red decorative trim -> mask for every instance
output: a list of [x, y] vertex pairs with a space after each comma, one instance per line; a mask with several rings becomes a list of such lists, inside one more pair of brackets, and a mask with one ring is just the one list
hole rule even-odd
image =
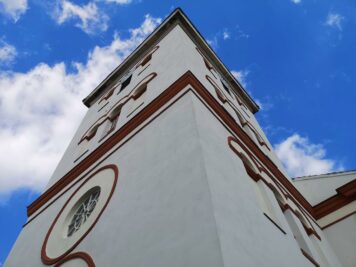
[[116, 88], [116, 86], [111, 89], [110, 90], [110, 91], [101, 98], [98, 103], [99, 104], [103, 101], [108, 99], [113, 95], [114, 91]]
[[225, 110], [192, 73], [188, 71], [164, 91], [154, 100], [145, 107], [122, 127], [118, 129], [115, 133], [103, 142], [103, 144], [96, 149], [53, 185], [28, 207], [27, 211], [29, 217], [44, 205], [77, 177], [86, 170], [115, 145], [123, 139], [163, 106], [171, 99], [184, 89], [187, 85], [191, 85], [193, 92], [196, 92], [203, 101], [201, 102], [208, 107], [214, 115], [224, 122], [224, 126], [231, 132], [238, 136], [257, 158], [270, 170], [273, 175], [290, 193], [310, 213], [312, 213], [312, 207], [283, 174], [273, 162], [261, 151], [259, 147], [243, 130], [235, 121], [233, 117]]
[[143, 60], [138, 63], [136, 67], [136, 69], [141, 66], [143, 66], [147, 64], [152, 58], [153, 53], [156, 52], [159, 48], [158, 44], [157, 46], [156, 46], [149, 52], [144, 56]]
[[[274, 181], [277, 186], [279, 181], [287, 190], [284, 194], [290, 198], [296, 205], [302, 204], [310, 213], [311, 209], [311, 205], [304, 198], [301, 194], [279, 170], [269, 158], [265, 156], [269, 161], [258, 158], [270, 169], [271, 173], [266, 169], [257, 163], [257, 161], [253, 155], [241, 141], [233, 136], [229, 136], [227, 139], [230, 147], [234, 152], [238, 154], [238, 153], [231, 143], [232, 142], [236, 142], [247, 154], [260, 170], [264, 172]], [[298, 199], [301, 203], [299, 204], [291, 195]], [[303, 201], [304, 203], [306, 206], [303, 205]]]
[[353, 180], [336, 189], [337, 193], [345, 197], [349, 197], [356, 196], [356, 179]]
[[[42, 246], [41, 253], [41, 258], [43, 263], [49, 265], [54, 264], [60, 261], [66, 257], [86, 236], [93, 228], [98, 221], [108, 204], [115, 190], [118, 178], [119, 171], [116, 165], [110, 164], [112, 165], [107, 165], [100, 168], [90, 175], [73, 193], [68, 199], [54, 220], [52, 224], [47, 233]], [[46, 253], [46, 248], [48, 240], [53, 229], [58, 219], [70, 201], [79, 190], [85, 184], [94, 176], [100, 172], [107, 169], [112, 169], [114, 172], [114, 182], [110, 193], [108, 198], [99, 214], [93, 223], [89, 228], [75, 244], [74, 244], [66, 251], [61, 255], [55, 258], [50, 258]]]
[[336, 189], [337, 194], [321, 202], [313, 207], [316, 220], [317, 219], [319, 219], [339, 209], [356, 200], [356, 179], [355, 179], [350, 182]]
[[300, 249], [301, 251], [304, 256], [313, 264], [317, 267], [320, 267], [320, 265], [306, 252], [301, 248]]
[[[130, 99], [137, 99], [138, 97], [135, 93], [136, 90], [141, 86], [145, 84], [147, 85], [147, 84], [157, 76], [157, 73], [153, 72], [152, 72], [141, 80], [129, 93], [120, 99], [110, 110], [106, 112], [106, 114], [102, 116], [94, 123], [92, 125], [84, 134], [80, 140], [78, 144], [79, 144], [85, 139], [89, 140], [94, 137], [99, 126], [104, 123], [107, 119], [111, 119], [108, 116], [111, 112], [119, 106], [120, 106], [121, 109]], [[90, 135], [86, 135], [94, 128], [97, 128]], [[112, 122], [115, 118], [111, 118]], [[142, 95], [142, 92], [138, 92], [141, 93]], [[147, 79], [147, 81], [144, 80]]]
[[206, 78], [211, 84], [213, 86], [218, 97], [222, 103], [226, 103], [228, 100], [228, 99], [225, 94], [224, 94], [222, 90], [217, 84], [210, 76], [206, 75]]
[[[116, 149], [120, 148], [124, 145], [137, 134], [153, 121], [158, 117], [166, 110], [175, 103], [186, 94], [189, 92], [191, 92], [197, 96], [191, 89], [189, 89], [186, 91], [173, 101], [162, 109], [152, 117], [139, 129], [128, 138], [123, 141]], [[59, 192], [61, 193], [56, 194], [54, 198], [48, 201], [47, 205], [42, 208], [42, 209], [23, 225], [23, 227], [30, 223], [45, 210], [50, 206], [62, 196], [84, 178], [82, 176], [81, 178], [75, 179], [75, 181], [68, 186], [62, 191]], [[85, 171], [89, 172], [88, 173], [94, 169], [102, 161], [97, 160], [91, 167], [91, 169]], [[104, 159], [103, 157], [102, 162]]]
[[[321, 240], [321, 238], [312, 226], [308, 220], [304, 217], [302, 218], [301, 212], [299, 210], [299, 212], [295, 210], [287, 204], [284, 204], [282, 207], [282, 209], [283, 211], [290, 210], [300, 221], [303, 227], [308, 235], [313, 235], [320, 240]], [[306, 225], [303, 220], [304, 219], [308, 221], [310, 225]]]
[[210, 71], [212, 68], [213, 70], [213, 67], [203, 54], [200, 50], [200, 49], [196, 47], [196, 49], [198, 52], [202, 57], [204, 61], [206, 68]]
[[256, 129], [250, 122], [246, 120], [243, 124], [242, 122], [242, 126], [246, 126], [245, 125], [250, 128], [250, 129], [255, 135], [257, 140], [261, 146], [265, 146], [270, 152], [270, 148], [269, 147], [264, 140], [264, 139], [259, 133]]
[[64, 258], [54, 265], [54, 267], [58, 267], [62, 266], [62, 264], [70, 261], [74, 259], [81, 259], [86, 262], [87, 266], [90, 267], [96, 267], [95, 263], [94, 262], [90, 255], [84, 252], [76, 252], [71, 254], [70, 254]]
[[356, 214], [356, 211], [352, 212], [332, 222], [322, 227], [322, 231], [323, 230], [343, 220], [355, 214]]
[[[83, 135], [79, 142], [78, 141], [78, 145], [85, 139], [89, 140], [88, 141], [95, 136], [97, 129], [100, 125], [104, 123], [106, 119], [103, 119], [107, 116], [105, 115], [103, 115], [97, 119], [88, 129]], [[88, 134], [91, 130], [95, 128], [96, 127], [95, 131], [93, 131], [89, 136]]]
[[[241, 154], [243, 153], [238, 152], [232, 144], [233, 141], [237, 143], [241, 143], [235, 141], [239, 141], [233, 137], [229, 136], [231, 137], [228, 137], [228, 144], [235, 154], [237, 154], [242, 161], [246, 170], [248, 175], [257, 183], [260, 179], [261, 180], [273, 191], [278, 191], [274, 184], [270, 183], [259, 174], [252, 170], [252, 169], [247, 162], [246, 164], [246, 160]], [[309, 220], [305, 218], [301, 218], [303, 212], [301, 211], [298, 212], [294, 210], [287, 204], [281, 203], [279, 202], [280, 205], [283, 212], [287, 209], [289, 209], [298, 217], [302, 224], [308, 235], [314, 234], [319, 240], [321, 238], [320, 237], [316, 232]], [[249, 151], [247, 150], [242, 146], [241, 146], [251, 161], [256, 167], [258, 169], [261, 171], [265, 171], [265, 170], [257, 161]], [[311, 226], [310, 227], [303, 222], [303, 219], [307, 220], [308, 222]], [[273, 221], [273, 220], [266, 215], [269, 219]], [[272, 176], [272, 180], [274, 180]], [[278, 185], [278, 183], [275, 184]]]

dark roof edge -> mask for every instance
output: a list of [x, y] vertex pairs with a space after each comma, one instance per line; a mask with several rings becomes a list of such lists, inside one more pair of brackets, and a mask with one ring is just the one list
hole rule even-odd
[[141, 43], [117, 68], [115, 68], [86, 98], [83, 99], [83, 103], [89, 108], [91, 104], [105, 89], [107, 83], [109, 83], [125, 73], [130, 66], [136, 62], [140, 55], [139, 51], [144, 51], [152, 46], [165, 32], [173, 24], [177, 21], [180, 21], [191, 34], [191, 38], [198, 44], [200, 49], [212, 59], [219, 70], [233, 87], [242, 97], [254, 114], [259, 110], [259, 107], [233, 75], [231, 73], [212, 49], [197, 29], [185, 14], [181, 8], [177, 8]]
[[293, 177], [292, 179], [294, 182], [299, 180], [300, 181], [311, 179], [315, 179], [322, 178], [324, 176], [342, 175], [343, 174], [351, 174], [355, 173], [356, 175], [356, 170], [347, 170], [345, 171], [340, 171], [325, 173], [323, 174], [309, 175], [297, 177]]

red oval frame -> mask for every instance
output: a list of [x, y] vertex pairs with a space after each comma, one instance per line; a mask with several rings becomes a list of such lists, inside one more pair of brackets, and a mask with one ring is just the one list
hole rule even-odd
[[[43, 263], [49, 265], [55, 264], [57, 262], [62, 260], [81, 242], [92, 229], [95, 225], [101, 216], [103, 212], [106, 208], [115, 190], [118, 178], [119, 171], [116, 165], [112, 164], [101, 167], [97, 170], [88, 177], [72, 194], [66, 202], [54, 220], [45, 237], [41, 250], [41, 258]], [[59, 256], [55, 258], [50, 258], [46, 253], [46, 248], [49, 237], [56, 223], [61, 214], [75, 194], [79, 191], [81, 187], [85, 184], [94, 176], [105, 169], [112, 169], [114, 172], [114, 182], [110, 194], [98, 216], [93, 223], [77, 242], [76, 242], [66, 251]]]

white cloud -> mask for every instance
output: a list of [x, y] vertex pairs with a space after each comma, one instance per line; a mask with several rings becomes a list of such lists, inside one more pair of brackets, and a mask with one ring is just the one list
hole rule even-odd
[[237, 70], [232, 70], [231, 73], [240, 83], [245, 89], [247, 85], [247, 77], [249, 74], [249, 70], [244, 69], [246, 70], [242, 70], [236, 71]]
[[342, 29], [342, 22], [345, 18], [339, 14], [337, 13], [329, 13], [326, 19], [325, 24], [325, 25], [329, 26], [333, 28], [336, 28], [341, 31]]
[[342, 166], [334, 160], [326, 158], [326, 150], [322, 144], [314, 144], [310, 142], [308, 138], [302, 137], [298, 134], [294, 134], [275, 146], [275, 151], [278, 157], [281, 161], [291, 177], [296, 177], [300, 176], [320, 174], [325, 173], [342, 170]]
[[57, 8], [54, 13], [55, 20], [58, 24], [62, 24], [70, 20], [74, 20], [79, 21], [74, 25], [81, 29], [88, 34], [95, 34], [99, 32], [106, 31], [108, 27], [108, 23], [109, 17], [99, 9], [95, 3], [91, 2], [85, 5], [81, 6], [72, 3], [72, 2], [65, 0], [59, 1], [59, 3]]
[[239, 82], [242, 86], [254, 100], [261, 110], [267, 111], [273, 108], [274, 106], [269, 97], [263, 97], [263, 101], [262, 101], [259, 99], [255, 98], [250, 90], [247, 90], [247, 86], [249, 83], [247, 80], [247, 78], [250, 73], [251, 72], [247, 69], [242, 69], [244, 70], [235, 71], [237, 70], [232, 70], [231, 73]]
[[250, 35], [244, 32], [239, 25], [236, 25], [236, 34], [235, 34], [237, 38], [249, 39], [250, 37]]
[[15, 22], [20, 18], [20, 16], [26, 12], [28, 6], [27, 4], [27, 0], [0, 0], [0, 12], [4, 14], [10, 18]]
[[131, 0], [104, 0], [105, 2], [110, 3], [115, 3], [121, 5], [129, 4], [133, 1]]
[[206, 40], [209, 45], [215, 50], [218, 48], [218, 40], [217, 36], [215, 36], [211, 39], [208, 39]]
[[223, 32], [223, 39], [225, 40], [230, 39], [231, 35], [230, 37], [230, 33], [226, 28]]
[[9, 64], [13, 62], [17, 54], [16, 48], [13, 46], [0, 39], [0, 65], [5, 65]]
[[291, 0], [292, 3], [296, 4], [300, 4], [301, 2], [301, 0]]
[[102, 47], [96, 47], [89, 53], [86, 63], [73, 63], [76, 72], [69, 73], [67, 67], [63, 62], [50, 66], [44, 63], [39, 64], [27, 72], [0, 72], [0, 128], [0, 145], [2, 153], [0, 153], [0, 195], [6, 195], [17, 189], [24, 188], [37, 191], [43, 189], [75, 131], [86, 110], [81, 100], [92, 90], [160, 23], [161, 19], [147, 15], [142, 25], [138, 28], [130, 30], [130, 38], [122, 39], [116, 34], [110, 45]]

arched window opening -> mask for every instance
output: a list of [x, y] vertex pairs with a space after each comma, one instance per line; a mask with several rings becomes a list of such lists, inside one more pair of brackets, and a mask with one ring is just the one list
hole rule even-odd
[[226, 103], [227, 102], [227, 98], [220, 88], [219, 87], [213, 80], [210, 76], [206, 75], [206, 78], [214, 88], [217, 96], [222, 103]]
[[127, 117], [129, 117], [134, 113], [142, 106], [144, 105], [145, 100], [145, 96], [147, 89], [147, 83], [141, 84], [138, 88], [133, 91], [132, 95], [132, 99], [129, 104], [128, 114]]
[[85, 139], [89, 141], [90, 140], [95, 136], [98, 129], [101, 124], [106, 120], [106, 116], [104, 115], [103, 115], [84, 133], [78, 144], [79, 144], [85, 140]]
[[104, 101], [108, 99], [113, 95], [115, 87], [111, 89], [99, 100], [99, 104]]
[[137, 66], [136, 68], [143, 67], [149, 62], [150, 62], [154, 53], [158, 50], [159, 46], [155, 46], [152, 50], [152, 51], [149, 52]]
[[100, 138], [99, 142], [103, 140], [106, 137], [112, 132], [115, 130], [119, 117], [119, 115], [116, 116], [112, 118], [114, 119], [108, 119], [106, 122], [101, 139]]
[[106, 117], [105, 116], [101, 116], [84, 134], [78, 143], [77, 149], [75, 154], [76, 154], [74, 161], [75, 162], [79, 160], [85, 154], [89, 151], [89, 147], [92, 139], [93, 139], [97, 132], [99, 127], [106, 119]]
[[133, 91], [132, 96], [133, 99], [136, 100], [139, 98], [146, 92], [147, 88], [147, 83], [143, 83], [145, 84], [140, 85], [138, 88]]
[[128, 97], [128, 112], [126, 113], [128, 118], [130, 116], [134, 113], [142, 106], [144, 105], [145, 101], [145, 97], [148, 86], [148, 85], [157, 75], [157, 73], [153, 72], [148, 75], [140, 81], [130, 93]]
[[86, 136], [85, 140], [86, 139], [89, 140], [93, 137], [94, 137], [96, 133], [99, 126], [100, 125], [94, 125], [96, 126], [91, 129], [90, 130]]
[[99, 107], [98, 112], [100, 112], [109, 102], [110, 97], [112, 96], [115, 90], [117, 85], [113, 87], [103, 96], [102, 97], [98, 102]]
[[119, 117], [119, 116], [121, 112], [121, 110], [124, 104], [125, 103], [120, 101], [116, 106], [114, 106], [108, 114], [107, 116], [110, 121], [114, 121], [115, 118]]
[[141, 63], [141, 65], [142, 67], [146, 65], [152, 58], [152, 54], [150, 54], [144, 58]]
[[124, 104], [125, 103], [120, 100], [118, 104], [111, 109], [112, 110], [108, 112], [107, 116], [107, 120], [106, 120], [104, 129], [103, 129], [101, 137], [99, 141], [100, 142], [105, 138], [112, 132], [116, 129], [117, 123], [119, 119], [122, 107]]

